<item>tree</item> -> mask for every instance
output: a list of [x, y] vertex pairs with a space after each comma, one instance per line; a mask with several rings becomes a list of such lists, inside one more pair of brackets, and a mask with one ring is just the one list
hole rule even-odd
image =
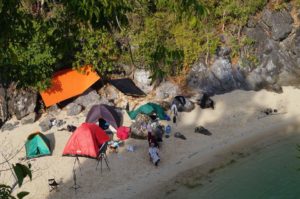
[[[0, 172], [11, 172], [15, 179], [15, 182], [11, 186], [3, 184], [0, 184], [0, 198], [3, 199], [14, 199], [16, 198], [12, 195], [15, 187], [18, 185], [20, 187], [22, 186], [23, 182], [23, 180], [28, 176], [32, 181], [32, 173], [30, 169], [31, 168], [31, 164], [25, 165], [19, 163], [13, 164], [11, 165], [9, 161], [13, 157], [6, 158], [2, 152], [1, 154], [5, 161], [0, 163], [0, 165], [6, 164], [9, 167], [3, 170], [0, 170]], [[17, 198], [20, 199], [21, 199], [28, 195], [30, 193], [25, 191], [24, 191], [17, 193]]]

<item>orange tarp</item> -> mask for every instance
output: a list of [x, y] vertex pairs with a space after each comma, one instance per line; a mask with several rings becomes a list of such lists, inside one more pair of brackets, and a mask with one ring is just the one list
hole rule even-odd
[[60, 71], [54, 74], [52, 78], [52, 82], [51, 87], [44, 91], [41, 91], [40, 93], [44, 102], [46, 106], [47, 107], [70, 98], [81, 94], [86, 90], [100, 78], [96, 72], [91, 70], [93, 69], [89, 66], [84, 66], [86, 67], [82, 67], [79, 71], [74, 69], [68, 69]]

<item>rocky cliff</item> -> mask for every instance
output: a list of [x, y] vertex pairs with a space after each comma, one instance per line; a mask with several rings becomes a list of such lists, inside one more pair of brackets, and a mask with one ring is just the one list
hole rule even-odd
[[[233, 63], [231, 59], [231, 49], [225, 46], [219, 47], [210, 66], [205, 65], [204, 62], [199, 61], [192, 66], [186, 78], [187, 86], [192, 89], [197, 93], [207, 93], [211, 95], [229, 92], [238, 89], [249, 90], [270, 89], [276, 92], [281, 92], [281, 86], [288, 85], [298, 86], [300, 81], [299, 75], [300, 73], [300, 11], [291, 5], [289, 5], [285, 8], [280, 10], [272, 10], [267, 7], [258, 14], [250, 19], [247, 24], [243, 29], [242, 33], [253, 41], [251, 46], [246, 46], [240, 50], [239, 58], [237, 62]], [[15, 115], [17, 119], [21, 119], [26, 116], [35, 111], [37, 102], [38, 93], [27, 89], [18, 90], [13, 85], [6, 87], [0, 84], [0, 126], [12, 116]], [[164, 82], [154, 92], [157, 100], [162, 100], [176, 95], [182, 93], [179, 86], [169, 82]], [[150, 72], [143, 70], [135, 70], [134, 79], [138, 86], [146, 93], [151, 92], [153, 88], [150, 84]], [[105, 96], [101, 94], [101, 99], [105, 101]], [[256, 60], [249, 60], [249, 55]], [[112, 101], [107, 99], [106, 101]]]
[[[259, 17], [253, 17], [248, 21], [247, 25], [243, 30], [243, 34], [253, 41], [250, 51], [248, 46], [242, 49], [238, 63], [232, 64], [230, 58], [231, 48], [221, 47], [216, 54], [216, 58], [211, 66], [206, 66], [203, 62], [199, 62], [194, 65], [188, 75], [187, 80], [189, 86], [197, 90], [211, 94], [217, 94], [229, 92], [235, 89], [254, 90], [258, 90], [263, 88], [267, 88], [277, 92], [281, 92], [280, 86], [287, 85], [299, 86], [300, 62], [300, 11], [288, 4], [287, 8], [280, 10], [271, 10], [267, 7], [261, 12]], [[250, 62], [246, 56], [250, 54], [256, 59], [256, 63]]]

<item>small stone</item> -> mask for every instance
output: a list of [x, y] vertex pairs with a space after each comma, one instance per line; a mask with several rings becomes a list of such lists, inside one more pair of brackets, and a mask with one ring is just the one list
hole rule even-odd
[[67, 115], [70, 116], [78, 115], [83, 109], [83, 107], [81, 105], [73, 103], [72, 103], [68, 105], [67, 111]]
[[39, 127], [40, 126], [42, 132], [44, 132], [51, 129], [52, 128], [51, 119], [49, 118], [44, 119], [41, 123], [40, 121]]

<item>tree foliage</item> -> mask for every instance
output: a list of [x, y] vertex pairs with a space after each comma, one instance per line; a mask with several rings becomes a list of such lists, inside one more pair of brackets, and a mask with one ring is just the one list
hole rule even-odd
[[[44, 89], [49, 86], [51, 77], [55, 71], [68, 67], [76, 68], [86, 64], [92, 64], [95, 70], [102, 74], [112, 71], [121, 63], [149, 69], [152, 73], [152, 80], [161, 80], [167, 76], [180, 74], [183, 67], [188, 67], [198, 60], [203, 58], [209, 65], [209, 60], [213, 57], [218, 46], [226, 45], [231, 47], [234, 56], [239, 54], [241, 46], [246, 45], [246, 39], [241, 33], [242, 28], [246, 23], [249, 17], [254, 14], [266, 4], [267, 0], [246, 1], [240, 0], [114, 0], [97, 1], [93, 0], [76, 1], [62, 0], [58, 1], [18, 0], [0, 1], [0, 79], [2, 83], [17, 82], [19, 86], [32, 87], [38, 89]], [[227, 36], [225, 42], [221, 39], [220, 35]]]
[[[28, 177], [27, 176], [32, 180], [32, 173], [30, 169], [31, 167], [31, 165], [25, 165], [18, 163], [14, 164], [16, 165], [12, 165], [11, 169], [7, 171], [13, 172], [12, 173], [15, 177], [16, 175], [16, 182], [19, 186], [20, 187], [22, 186], [24, 178]], [[3, 184], [0, 184], [0, 198], [3, 199], [16, 199], [13, 195], [13, 190], [15, 186], [11, 186]], [[29, 194], [29, 192], [24, 191], [17, 193], [17, 199], [21, 199], [23, 198]], [[6, 163], [9, 164], [8, 160]]]

